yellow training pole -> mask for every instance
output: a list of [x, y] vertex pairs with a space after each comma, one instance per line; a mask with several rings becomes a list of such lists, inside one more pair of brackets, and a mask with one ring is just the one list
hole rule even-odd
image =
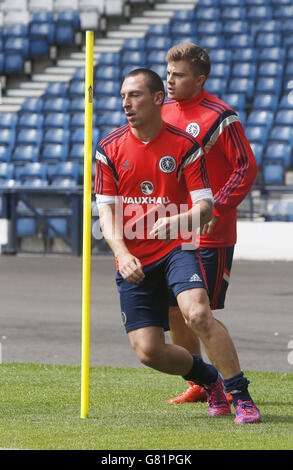
[[94, 33], [91, 31], [86, 31], [86, 51], [85, 74], [85, 113], [84, 136], [84, 182], [83, 205], [83, 246], [82, 279], [82, 335], [81, 368], [81, 418], [87, 418], [89, 406], [89, 360], [90, 338], [90, 283], [91, 261], [91, 203], [92, 181], [92, 124], [93, 102], [93, 55]]

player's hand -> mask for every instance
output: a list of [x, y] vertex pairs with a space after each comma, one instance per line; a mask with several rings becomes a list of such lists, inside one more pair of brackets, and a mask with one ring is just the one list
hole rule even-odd
[[208, 223], [203, 225], [200, 229], [200, 235], [207, 235], [211, 234], [218, 220], [218, 217], [214, 216], [213, 217]]
[[156, 238], [166, 242], [169, 242], [178, 236], [178, 218], [175, 216], [171, 217], [163, 217], [158, 219], [153, 226], [151, 232], [150, 230], [150, 235]]
[[125, 253], [118, 256], [117, 255], [117, 259], [119, 267], [119, 271], [122, 277], [127, 281], [135, 284], [139, 284], [143, 280], [145, 276], [142, 269], [142, 266], [138, 258], [135, 257], [129, 253]]

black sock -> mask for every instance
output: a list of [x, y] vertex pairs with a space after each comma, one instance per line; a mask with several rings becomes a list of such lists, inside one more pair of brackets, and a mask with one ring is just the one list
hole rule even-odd
[[190, 371], [187, 375], [182, 377], [186, 380], [194, 382], [200, 386], [209, 385], [216, 382], [218, 377], [218, 372], [213, 365], [205, 363], [200, 356], [196, 355], [197, 354], [192, 354], [193, 358], [193, 365]]
[[247, 401], [251, 400], [252, 402], [252, 399], [248, 391], [249, 380], [244, 377], [243, 372], [240, 373], [228, 379], [224, 380], [225, 391], [231, 394], [233, 399], [233, 403], [235, 407], [236, 406], [238, 400]]

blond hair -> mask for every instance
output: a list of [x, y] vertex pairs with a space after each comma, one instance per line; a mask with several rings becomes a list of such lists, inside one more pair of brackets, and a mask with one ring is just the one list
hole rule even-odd
[[204, 75], [207, 77], [211, 69], [211, 65], [210, 58], [206, 50], [192, 43], [187, 42], [175, 45], [167, 51], [166, 60], [168, 62], [176, 62], [182, 60], [186, 60], [189, 64], [190, 68], [195, 76], [200, 75]]

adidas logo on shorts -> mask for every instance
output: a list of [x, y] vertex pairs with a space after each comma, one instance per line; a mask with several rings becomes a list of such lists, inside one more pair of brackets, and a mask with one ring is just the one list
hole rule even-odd
[[193, 281], [197, 282], [201, 282], [202, 281], [200, 277], [199, 277], [197, 273], [194, 274], [190, 277], [189, 282], [195, 282]]

